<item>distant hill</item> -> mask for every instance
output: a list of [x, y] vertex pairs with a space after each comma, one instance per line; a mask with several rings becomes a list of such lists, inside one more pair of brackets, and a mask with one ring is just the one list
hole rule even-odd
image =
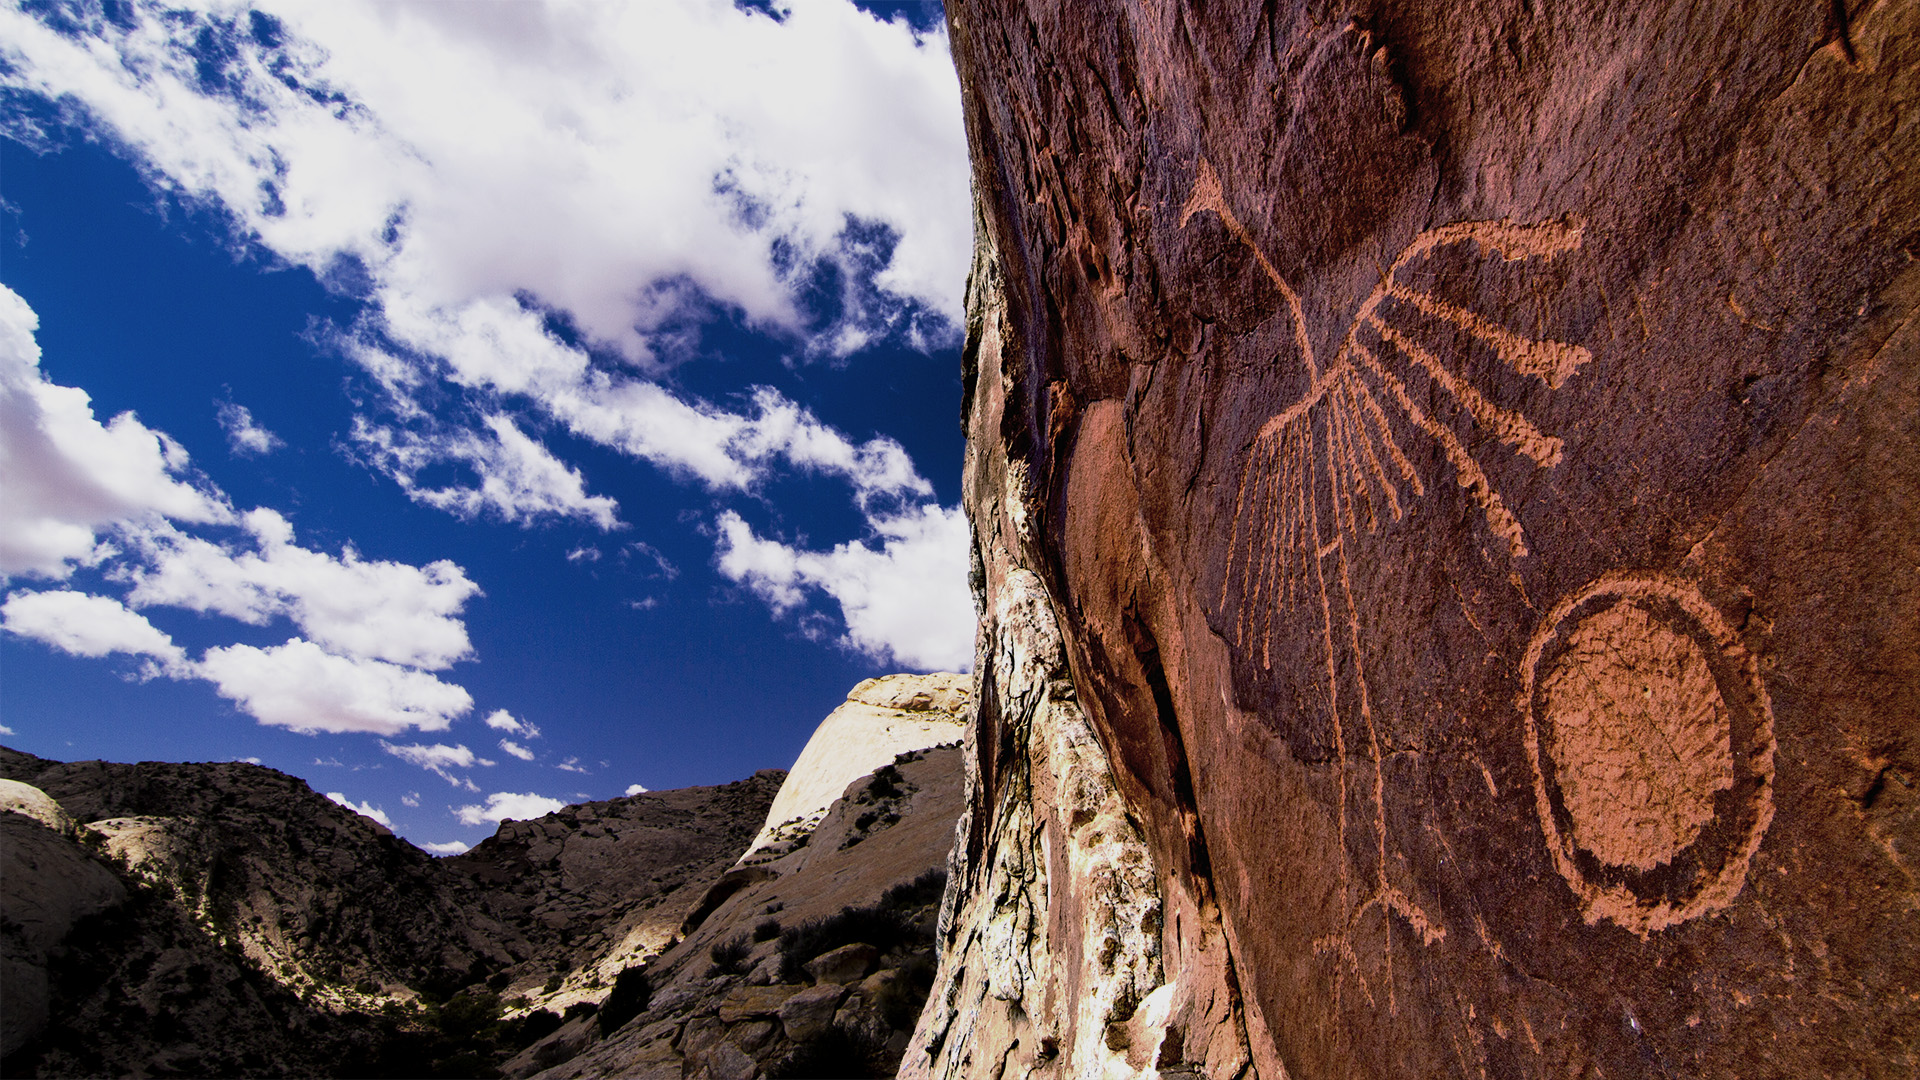
[[[0, 824], [1, 1074], [11, 1076], [236, 1075], [335, 1076], [493, 1076], [512, 1058], [522, 1074], [592, 1049], [595, 1068], [625, 1076], [623, 1028], [593, 1018], [626, 969], [649, 970], [656, 985], [669, 988], [715, 940], [750, 937], [771, 883], [818, 862], [831, 881], [810, 883], [787, 901], [806, 919], [867, 903], [943, 864], [958, 809], [958, 755], [950, 749], [887, 768], [888, 782], [862, 777], [846, 806], [834, 804], [818, 827], [834, 850], [810, 853], [804, 841], [771, 866], [730, 871], [762, 828], [787, 773], [768, 769], [740, 781], [574, 805], [532, 821], [505, 821], [495, 835], [464, 855], [437, 860], [283, 772], [243, 763], [58, 762], [0, 747]], [[769, 1068], [801, 1045], [779, 1034], [756, 1047]], [[912, 896], [921, 917], [939, 897]], [[868, 1041], [883, 1054], [892, 1031]], [[965, 694], [940, 697], [951, 712]]]

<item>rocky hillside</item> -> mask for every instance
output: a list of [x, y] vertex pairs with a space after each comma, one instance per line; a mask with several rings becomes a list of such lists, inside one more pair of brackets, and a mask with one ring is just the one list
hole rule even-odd
[[1114, 1075], [1152, 1070], [1295, 1077], [1905, 1075], [1919, 1067], [1920, 740], [1920, 319], [1920, 5], [1909, 3], [1224, 4], [949, 0], [972, 154], [979, 226], [965, 355], [966, 493], [977, 545], [980, 696], [938, 988], [902, 1067], [907, 1075]]
[[738, 857], [764, 822], [787, 773], [766, 769], [745, 780], [716, 787], [697, 787], [574, 805], [535, 820], [503, 822], [497, 833], [466, 853], [438, 861], [437, 866], [466, 882], [481, 909], [504, 929], [512, 947], [513, 963], [492, 975], [490, 983], [506, 998], [525, 998], [531, 1007], [562, 1009], [578, 1001], [599, 1000], [621, 969], [661, 952], [704, 893]]
[[[932, 922], [959, 797], [958, 751], [921, 749], [960, 731], [966, 680], [953, 676], [907, 676], [869, 682], [857, 690], [888, 705], [857, 704], [864, 721], [831, 724], [835, 737], [877, 746], [904, 723], [921, 732], [801, 828], [788, 821], [782, 854], [736, 869], [788, 776], [772, 769], [735, 783], [574, 805], [532, 821], [505, 821], [495, 835], [464, 855], [436, 860], [290, 776], [249, 764], [60, 763], [0, 748], [0, 955], [6, 1006], [0, 1013], [0, 1071], [9, 1076], [476, 1076], [527, 1073], [589, 1052], [579, 1068], [626, 1076], [661, 1040], [628, 1037], [671, 1013], [697, 1032], [673, 1060], [705, 1067], [697, 1033], [724, 1011], [707, 971], [781, 950], [772, 983], [808, 978], [804, 964], [840, 941], [817, 924], [847, 907], [878, 912], [861, 925], [879, 952], [863, 961], [879, 981], [846, 1004], [849, 1020], [775, 1032], [748, 1047], [760, 1074], [799, 1054], [849, 1053], [879, 1069], [897, 1059], [932, 975]], [[799, 944], [784, 948], [765, 911], [790, 903]], [[660, 988], [652, 1012], [632, 1005], [636, 976]], [[830, 974], [854, 982], [846, 956]]]
[[786, 855], [730, 870], [689, 916], [682, 941], [628, 976], [630, 985], [646, 987], [644, 996], [622, 998], [618, 985], [598, 1015], [571, 1023], [506, 1066], [508, 1076], [680, 1079], [800, 1076], [893, 1076], [933, 981], [936, 924], [961, 797], [960, 750], [946, 746], [898, 755], [896, 761], [857, 779]]

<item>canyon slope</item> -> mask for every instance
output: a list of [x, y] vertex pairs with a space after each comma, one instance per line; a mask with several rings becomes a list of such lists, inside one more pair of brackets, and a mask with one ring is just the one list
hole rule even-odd
[[[559, 1065], [566, 1075], [707, 1075], [716, 1064], [768, 1075], [790, 1059], [876, 1072], [897, 1062], [932, 977], [932, 929], [962, 795], [958, 743], [969, 701], [965, 676], [931, 675], [870, 679], [821, 727], [828, 740], [865, 750], [816, 810], [828, 766], [793, 781], [780, 769], [733, 782], [574, 805], [529, 821], [508, 820], [469, 853], [437, 860], [287, 774], [245, 763], [62, 763], [0, 747], [0, 1071], [9, 1076], [521, 1076]], [[744, 861], [753, 838], [777, 825], [779, 844]], [[781, 795], [805, 820], [769, 816]], [[780, 1007], [806, 990], [803, 1012]]]
[[978, 229], [965, 350], [966, 490], [982, 619], [967, 795], [941, 928], [942, 975], [901, 1068], [910, 1077], [1200, 1074], [1281, 1077], [1908, 1075], [1920, 1066], [1920, 572], [1920, 4], [1893, 2], [1195, 4], [1109, 0], [948, 0], [973, 161]]

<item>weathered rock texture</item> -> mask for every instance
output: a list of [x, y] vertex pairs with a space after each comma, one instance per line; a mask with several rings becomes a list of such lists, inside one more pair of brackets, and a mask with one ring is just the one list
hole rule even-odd
[[757, 862], [779, 857], [812, 832], [850, 782], [892, 762], [896, 755], [961, 741], [970, 709], [971, 680], [966, 676], [947, 673], [889, 675], [861, 682], [849, 693], [847, 701], [826, 717], [806, 744], [776, 796], [763, 827], [740, 862]]
[[1920, 573], [1920, 6], [1913, 3], [1210, 4], [948, 0], [982, 216], [967, 348], [968, 485], [984, 614], [969, 804], [949, 898], [944, 976], [904, 1067], [937, 1075], [1082, 1074], [1182, 1067], [1230, 1076], [1245, 1060], [1263, 1076], [1907, 1075], [1920, 1042]]
[[962, 804], [963, 771], [958, 747], [905, 752], [873, 773], [854, 779], [808, 832], [782, 856], [731, 869], [689, 914], [683, 938], [645, 966], [652, 994], [648, 1007], [606, 1031], [584, 1024], [560, 1030], [506, 1065], [507, 1076], [649, 1078], [667, 1080], [791, 1075], [842, 1077], [892, 1075], [933, 977], [934, 930], [946, 862]]

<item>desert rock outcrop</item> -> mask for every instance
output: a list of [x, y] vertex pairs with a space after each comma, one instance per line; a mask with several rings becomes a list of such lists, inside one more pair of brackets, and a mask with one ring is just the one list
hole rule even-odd
[[[1267, 1077], [1909, 1073], [1920, 1034], [1916, 859], [1920, 841], [1920, 349], [1920, 5], [1898, 0], [1831, 4], [1193, 4], [949, 0], [981, 220], [966, 351], [967, 490], [984, 618], [968, 809], [943, 936], [946, 972], [904, 1067], [937, 1075], [1249, 1069]], [[1070, 857], [1077, 792], [1099, 816], [1107, 784], [1136, 829], [1099, 832], [1126, 874]], [[1153, 922], [1090, 922], [1087, 887]], [[1065, 995], [1095, 1014], [1047, 1004], [1048, 981], [1079, 973]]]
[[745, 864], [779, 857], [812, 831], [850, 782], [891, 762], [897, 754], [962, 740], [972, 683], [968, 677], [947, 673], [891, 675], [863, 681], [850, 692], [846, 703], [835, 709], [817, 728], [795, 762], [774, 801], [767, 822], [740, 861]]

